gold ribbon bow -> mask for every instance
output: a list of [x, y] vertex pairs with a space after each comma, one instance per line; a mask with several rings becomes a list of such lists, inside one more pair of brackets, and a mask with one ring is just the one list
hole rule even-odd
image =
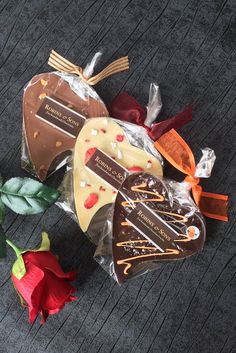
[[96, 84], [105, 78], [119, 72], [129, 69], [129, 63], [128, 56], [122, 57], [121, 58], [116, 60], [110, 64], [100, 72], [96, 75], [89, 78], [84, 75], [83, 73], [83, 69], [79, 66], [75, 65], [57, 53], [56, 51], [52, 50], [49, 57], [48, 64], [57, 70], [57, 71], [64, 72], [72, 73], [77, 75], [85, 82], [90, 85], [94, 85]]

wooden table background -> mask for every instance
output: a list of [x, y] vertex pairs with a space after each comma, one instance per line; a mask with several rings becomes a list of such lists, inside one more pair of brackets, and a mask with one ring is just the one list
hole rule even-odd
[[[160, 118], [164, 118], [179, 111], [192, 102], [196, 103], [193, 121], [181, 132], [193, 149], [195, 156], [199, 159], [201, 147], [209, 146], [215, 150], [217, 158], [212, 177], [202, 183], [207, 191], [226, 193], [231, 195], [230, 221], [226, 223], [207, 220], [207, 239], [203, 252], [187, 260], [163, 265], [160, 270], [134, 280], [120, 287], [93, 261], [94, 248], [71, 219], [55, 206], [38, 216], [24, 217], [8, 212], [5, 226], [8, 236], [20, 246], [32, 248], [39, 244], [41, 230], [46, 228], [50, 235], [53, 251], [57, 253], [65, 270], [76, 268], [79, 272], [77, 301], [67, 305], [61, 313], [49, 318], [46, 325], [41, 326], [38, 319], [31, 327], [28, 323], [27, 309], [21, 309], [10, 279], [10, 270], [14, 255], [8, 250], [8, 258], [0, 263], [0, 352], [18, 353], [80, 353], [236, 353], [236, 279], [235, 191], [236, 185], [236, 45], [236, 0], [95, 0], [0, 0], [0, 170], [4, 178], [27, 175], [20, 169], [21, 125], [21, 107], [23, 88], [34, 74], [51, 70], [46, 64], [50, 50], [54, 48], [74, 62], [83, 66], [98, 49], [104, 52], [98, 68], [123, 55], [129, 54], [131, 65], [130, 71], [109, 78], [97, 86], [97, 91], [107, 104], [119, 92], [125, 89], [137, 97], [143, 105], [147, 103], [149, 84], [155, 81], [160, 83], [164, 107]], [[58, 185], [64, 173], [60, 172], [50, 179], [49, 184]], [[175, 171], [167, 166], [166, 175], [174, 177]]]

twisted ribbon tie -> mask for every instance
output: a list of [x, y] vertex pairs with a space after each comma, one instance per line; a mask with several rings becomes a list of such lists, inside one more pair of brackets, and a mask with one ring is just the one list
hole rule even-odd
[[154, 144], [158, 151], [177, 169], [187, 175], [184, 180], [186, 182], [190, 185], [193, 197], [195, 202], [204, 216], [211, 218], [224, 221], [228, 221], [227, 213], [228, 203], [228, 196], [219, 194], [204, 192], [202, 191], [202, 187], [199, 185], [200, 179], [195, 177], [195, 173], [196, 169], [195, 160], [192, 152], [190, 148], [187, 144], [176, 131], [172, 129], [159, 138]]
[[145, 128], [147, 132], [151, 139], [155, 141], [162, 135], [168, 131], [173, 128], [177, 129], [188, 123], [188, 122], [192, 120], [192, 106], [187, 107], [184, 111], [174, 116], [163, 121], [157, 122], [152, 124], [151, 127], [145, 125], [145, 121], [147, 116], [146, 110], [137, 102], [135, 98], [131, 96], [126, 92], [119, 93], [119, 95], [115, 97], [108, 109], [111, 117], [124, 121], [130, 122]]
[[128, 56], [122, 57], [121, 58], [116, 60], [110, 64], [99, 73], [96, 75], [91, 77], [87, 77], [85, 76], [82, 68], [72, 63], [57, 53], [56, 51], [52, 50], [49, 57], [48, 64], [52, 67], [56, 69], [57, 71], [70, 73], [78, 75], [83, 81], [90, 85], [94, 85], [96, 84], [107, 77], [119, 72], [125, 71], [125, 70], [129, 69], [129, 63]]

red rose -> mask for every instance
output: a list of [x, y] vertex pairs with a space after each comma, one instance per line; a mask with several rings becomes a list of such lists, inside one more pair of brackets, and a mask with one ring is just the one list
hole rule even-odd
[[[64, 307], [65, 303], [72, 301], [77, 298], [71, 295], [77, 290], [68, 281], [75, 281], [75, 272], [64, 273], [60, 266], [56, 257], [49, 250], [49, 241], [46, 233], [43, 233], [43, 241], [40, 249], [35, 251], [19, 251], [12, 243], [8, 241], [9, 245], [14, 246], [14, 250], [18, 252], [17, 256], [18, 258], [13, 266], [12, 279], [15, 288], [20, 296], [27, 304], [29, 312], [29, 322], [33, 323], [39, 312], [42, 317], [41, 323], [44, 323], [49, 315], [52, 315], [58, 312]], [[48, 251], [44, 251], [47, 247]]]

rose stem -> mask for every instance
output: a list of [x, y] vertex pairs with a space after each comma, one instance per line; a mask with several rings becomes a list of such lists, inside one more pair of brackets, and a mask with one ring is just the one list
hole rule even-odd
[[17, 258], [20, 257], [21, 253], [20, 249], [15, 246], [15, 244], [13, 244], [7, 237], [6, 242], [13, 250], [14, 250], [17, 257]]

